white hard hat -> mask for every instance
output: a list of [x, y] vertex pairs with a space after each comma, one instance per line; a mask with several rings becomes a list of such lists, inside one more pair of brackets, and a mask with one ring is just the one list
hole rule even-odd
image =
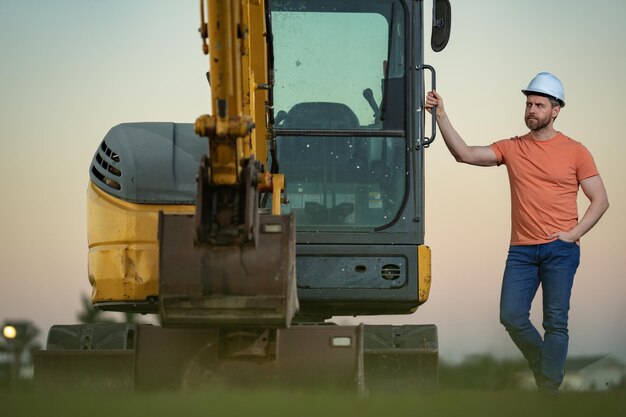
[[557, 100], [562, 108], [565, 106], [564, 89], [560, 80], [552, 74], [548, 72], [541, 72], [534, 77], [530, 82], [527, 88], [521, 91], [527, 96], [534, 93], [539, 95], [548, 96]]

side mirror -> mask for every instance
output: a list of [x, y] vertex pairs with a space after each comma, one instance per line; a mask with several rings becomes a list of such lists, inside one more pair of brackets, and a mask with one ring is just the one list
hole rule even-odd
[[451, 24], [451, 8], [449, 0], [433, 0], [433, 15], [431, 41], [431, 48], [436, 52], [442, 51], [446, 46], [450, 38]]

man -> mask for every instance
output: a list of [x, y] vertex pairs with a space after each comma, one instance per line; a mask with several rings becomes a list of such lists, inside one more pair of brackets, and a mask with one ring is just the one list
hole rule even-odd
[[[500, 305], [500, 320], [528, 362], [540, 391], [550, 395], [557, 395], [564, 376], [564, 366], [568, 345], [568, 312], [573, 279], [580, 260], [579, 239], [595, 225], [609, 206], [604, 186], [591, 155], [583, 145], [555, 130], [553, 124], [565, 104], [563, 86], [553, 74], [542, 72], [537, 75], [523, 92], [526, 96], [525, 122], [529, 132], [521, 136], [498, 141], [488, 146], [468, 146], [452, 125], [446, 113], [442, 97], [434, 90], [427, 94], [425, 107], [430, 112], [435, 105], [437, 122], [447, 147], [458, 162], [481, 166], [506, 165], [511, 189], [511, 240], [503, 278]], [[543, 292], [543, 338], [529, 320], [531, 304], [540, 284]], [[589, 207], [579, 222], [576, 201], [579, 186], [590, 201]]]

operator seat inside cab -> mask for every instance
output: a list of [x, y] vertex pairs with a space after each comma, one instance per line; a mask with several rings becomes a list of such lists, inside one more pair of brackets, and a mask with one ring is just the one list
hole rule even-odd
[[[339, 184], [353, 184], [359, 182], [359, 173], [367, 172], [367, 164], [366, 139], [342, 136], [283, 136], [278, 138], [278, 159], [281, 170], [287, 177], [288, 192], [296, 187], [308, 195], [325, 195]], [[342, 103], [326, 102], [307, 102], [295, 104], [287, 113], [279, 117], [279, 128], [302, 130], [323, 130], [327, 131], [342, 130], [355, 130], [361, 127], [358, 118], [351, 108]], [[346, 218], [354, 212], [354, 202], [326, 201], [307, 201], [304, 205], [305, 222], [317, 224], [340, 224], [345, 223]]]

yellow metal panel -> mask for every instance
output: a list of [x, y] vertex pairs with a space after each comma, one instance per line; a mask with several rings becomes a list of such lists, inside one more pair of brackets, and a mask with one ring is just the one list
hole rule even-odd
[[223, 140], [215, 139], [210, 142], [211, 168], [210, 174], [212, 183], [218, 185], [233, 185], [238, 183], [238, 157], [236, 150], [228, 140]]
[[111, 301], [138, 301], [145, 300], [149, 297], [158, 295], [158, 244], [153, 243], [139, 244], [127, 243], [123, 244], [108, 244], [91, 248], [88, 255], [89, 266], [89, 277], [92, 288], [92, 302]]
[[281, 209], [282, 191], [284, 191], [284, 187], [285, 181], [283, 174], [272, 174], [272, 182], [273, 188], [272, 193], [272, 215], [281, 215]]
[[104, 192], [91, 182], [88, 188], [87, 213], [89, 252], [88, 261], [89, 279], [92, 286], [92, 302], [129, 301], [144, 301], [148, 297], [158, 295], [158, 268], [159, 258], [158, 235], [158, 212], [194, 214], [195, 205], [169, 205], [137, 204], [123, 201]]
[[429, 296], [431, 284], [431, 249], [425, 245], [420, 245], [418, 248], [418, 274], [419, 304], [426, 302]]
[[[242, 78], [241, 82], [242, 92], [241, 90], [242, 108], [242, 114], [252, 115], [251, 106], [251, 94], [250, 92], [253, 87], [253, 83], [254, 75], [251, 70], [250, 65], [249, 33], [250, 29], [249, 16], [249, 7], [246, 1], [241, 10], [242, 12], [241, 31], [243, 35], [243, 40], [240, 53], [241, 55], [241, 66], [242, 70], [241, 74]], [[255, 137], [255, 128], [250, 133], [250, 140], [246, 141], [248, 146], [244, 146], [244, 158], [249, 158], [251, 153], [254, 154], [254, 146], [252, 142]]]
[[252, 145], [256, 160], [260, 161], [265, 165], [267, 162], [267, 148], [266, 113], [265, 104], [268, 99], [268, 90], [256, 87], [260, 84], [269, 84], [268, 78], [267, 47], [265, 34], [266, 30], [264, 9], [265, 11], [265, 2], [262, 0], [248, 2], [249, 35], [247, 39], [249, 43], [248, 49], [250, 56], [249, 67], [252, 74], [250, 81], [251, 86], [250, 94], [251, 112], [256, 124], [256, 128], [253, 132]]

